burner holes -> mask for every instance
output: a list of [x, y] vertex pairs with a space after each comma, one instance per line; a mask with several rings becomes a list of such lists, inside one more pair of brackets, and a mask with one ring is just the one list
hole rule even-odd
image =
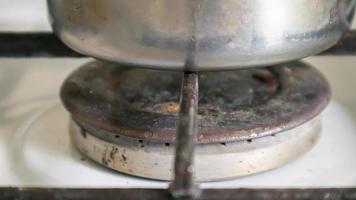
[[80, 132], [83, 138], [86, 138], [87, 136], [87, 134], [85, 130], [83, 129], [81, 129]]
[[120, 138], [120, 135], [115, 135], [115, 138], [118, 138], [116, 139]]
[[219, 144], [223, 145], [221, 146], [226, 146], [226, 143], [224, 142]]
[[144, 147], [143, 140], [138, 140], [139, 144], [140, 142], [140, 147], [143, 148]]
[[168, 147], [170, 146], [170, 143], [165, 143], [165, 146]]
[[248, 139], [247, 141], [248, 143], [252, 143], [252, 139]]
[[275, 137], [277, 135], [275, 134], [271, 134], [272, 137]]

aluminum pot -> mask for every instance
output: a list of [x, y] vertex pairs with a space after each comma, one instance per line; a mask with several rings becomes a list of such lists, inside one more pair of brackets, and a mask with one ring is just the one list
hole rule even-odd
[[68, 46], [81, 53], [112, 62], [122, 63], [151, 68], [174, 70], [189, 70], [193, 71], [234, 69], [270, 65], [302, 58], [318, 53], [334, 45], [349, 27], [355, 4], [355, 0], [48, 0], [48, 6], [51, 20], [54, 31]]

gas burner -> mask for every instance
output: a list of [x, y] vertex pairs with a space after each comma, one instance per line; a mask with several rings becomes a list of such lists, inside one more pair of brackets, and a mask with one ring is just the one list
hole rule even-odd
[[[195, 180], [200, 181], [220, 180], [247, 175], [276, 168], [289, 162], [310, 149], [317, 139], [320, 131], [320, 114], [329, 101], [330, 91], [326, 80], [317, 70], [301, 62], [295, 62], [266, 68], [218, 72], [206, 72], [200, 74], [200, 85], [198, 117], [198, 131], [195, 164]], [[137, 176], [163, 180], [173, 180], [173, 171], [174, 147], [179, 108], [179, 93], [181, 73], [176, 72], [129, 68], [128, 67], [96, 61], [87, 64], [72, 73], [63, 84], [61, 91], [61, 98], [71, 117], [70, 133], [74, 144], [82, 153], [101, 164], [118, 171]]]

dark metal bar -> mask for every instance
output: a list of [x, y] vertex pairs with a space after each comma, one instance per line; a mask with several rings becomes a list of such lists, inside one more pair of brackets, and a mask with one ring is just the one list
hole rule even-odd
[[196, 52], [198, 44], [198, 40], [196, 40], [197, 20], [197, 10], [199, 10], [195, 2], [190, 2], [192, 5], [192, 9], [190, 14], [192, 19], [191, 28], [192, 31], [191, 36], [191, 40], [188, 48], [189, 50], [186, 56], [185, 65], [185, 71], [183, 74], [181, 89], [180, 105], [180, 109], [175, 143], [176, 147], [174, 169], [174, 179], [171, 184], [171, 193], [174, 198], [179, 199], [196, 199], [200, 194], [199, 188], [194, 181], [194, 166], [195, 144], [197, 140], [197, 122], [199, 94], [199, 77], [197, 72], [189, 72], [196, 64]]
[[24, 57], [85, 57], [69, 48], [64, 44], [52, 33], [48, 33], [42, 32], [44, 33], [0, 33], [0, 57], [17, 57], [15, 58]]
[[197, 132], [197, 120], [198, 98], [198, 74], [191, 72], [184, 72], [181, 91], [180, 108], [176, 143], [175, 168], [175, 178], [171, 186], [172, 195], [177, 198], [186, 197], [193, 197], [197, 196], [199, 190], [194, 184], [194, 175], [193, 168], [194, 152], [196, 140]]
[[[171, 199], [169, 191], [164, 189], [49, 189], [27, 188], [0, 188], [0, 200], [26, 199], [47, 200], [49, 199], [54, 200], [115, 200], [119, 199], [132, 200], [162, 200]], [[339, 189], [216, 189], [202, 190], [200, 196], [196, 199], [203, 200], [232, 200], [234, 199], [243, 200], [315, 200], [323, 199], [338, 200], [356, 200], [356, 189], [351, 189], [341, 188]]]
[[[23, 33], [9, 32], [0, 32], [0, 57], [14, 57], [18, 58], [25, 57], [86, 57], [74, 51], [69, 48], [58, 39], [53, 33], [49, 32], [45, 32], [39, 33], [35, 32], [31, 33], [21, 32]], [[334, 47], [318, 55], [356, 55], [356, 31], [354, 30], [347, 33], [343, 39]]]

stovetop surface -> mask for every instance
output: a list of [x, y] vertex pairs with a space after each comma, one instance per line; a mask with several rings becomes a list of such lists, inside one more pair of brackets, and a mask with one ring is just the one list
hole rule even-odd
[[[110, 187], [133, 188], [139, 187], [160, 188], [167, 187], [168, 183], [133, 177], [118, 173], [100, 166], [81, 155], [70, 143], [68, 131], [69, 116], [60, 103], [58, 97], [59, 87], [66, 76], [81, 64], [88, 61], [85, 59], [0, 59], [0, 186], [31, 187], [93, 187], [97, 188]], [[281, 168], [267, 172], [233, 180], [201, 184], [205, 188], [237, 188], [246, 187], [253, 188], [260, 187], [273, 188], [336, 187], [356, 187], [356, 154], [356, 94], [353, 89], [356, 81], [353, 77], [356, 72], [354, 65], [356, 59], [349, 57], [314, 57], [306, 60], [320, 69], [330, 81], [333, 91], [333, 99], [323, 114], [323, 129], [321, 137], [314, 148], [300, 158]]]

